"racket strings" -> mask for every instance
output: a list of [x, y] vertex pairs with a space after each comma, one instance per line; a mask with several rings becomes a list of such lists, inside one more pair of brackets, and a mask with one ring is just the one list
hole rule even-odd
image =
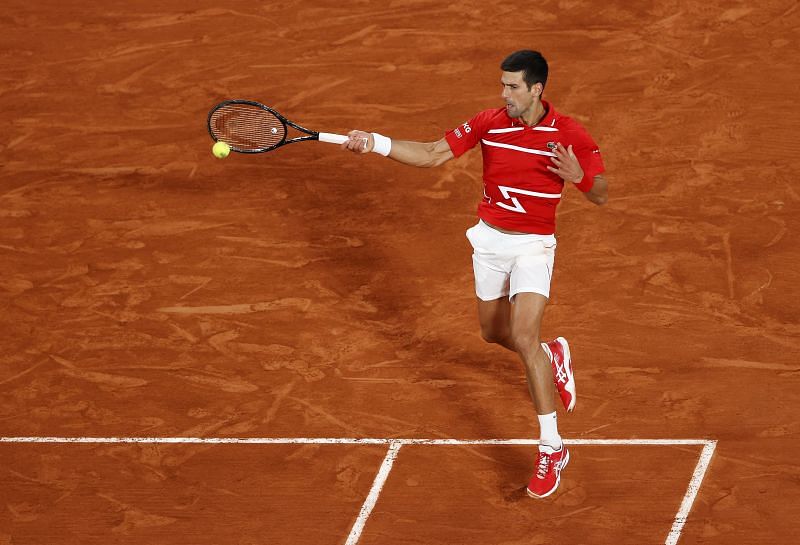
[[224, 141], [234, 149], [248, 151], [263, 150], [277, 145], [286, 137], [286, 127], [279, 119], [270, 112], [256, 106], [247, 104], [226, 104], [212, 113], [210, 123], [213, 135], [218, 140]]

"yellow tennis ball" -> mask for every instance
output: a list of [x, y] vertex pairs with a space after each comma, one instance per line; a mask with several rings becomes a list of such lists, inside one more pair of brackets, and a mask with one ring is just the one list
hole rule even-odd
[[231, 150], [229, 145], [222, 141], [217, 141], [212, 148], [212, 152], [214, 156], [220, 159], [224, 159], [229, 155]]

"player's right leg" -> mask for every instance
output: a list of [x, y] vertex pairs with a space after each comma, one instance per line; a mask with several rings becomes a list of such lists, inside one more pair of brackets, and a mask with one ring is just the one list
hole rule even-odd
[[513, 258], [499, 256], [493, 247], [503, 235], [480, 222], [467, 231], [466, 235], [475, 250], [472, 257], [479, 320], [482, 338], [487, 342], [498, 344], [512, 351], [517, 351], [511, 339], [509, 289], [510, 274]]

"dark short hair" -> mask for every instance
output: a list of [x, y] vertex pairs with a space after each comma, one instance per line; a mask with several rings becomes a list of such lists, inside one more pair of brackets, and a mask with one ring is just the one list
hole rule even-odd
[[520, 50], [511, 54], [503, 60], [500, 66], [503, 71], [512, 72], [518, 72], [523, 71], [523, 78], [529, 90], [535, 83], [541, 83], [543, 88], [546, 84], [548, 73], [548, 66], [547, 62], [540, 52], [531, 50]]

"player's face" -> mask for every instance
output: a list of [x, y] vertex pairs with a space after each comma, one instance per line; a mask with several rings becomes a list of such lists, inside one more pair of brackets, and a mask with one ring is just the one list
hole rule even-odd
[[502, 98], [504, 99], [509, 117], [513, 118], [517, 118], [532, 110], [534, 104], [538, 101], [542, 86], [538, 83], [534, 84], [529, 90], [523, 78], [523, 72], [509, 72], [503, 71], [501, 81], [503, 87]]

